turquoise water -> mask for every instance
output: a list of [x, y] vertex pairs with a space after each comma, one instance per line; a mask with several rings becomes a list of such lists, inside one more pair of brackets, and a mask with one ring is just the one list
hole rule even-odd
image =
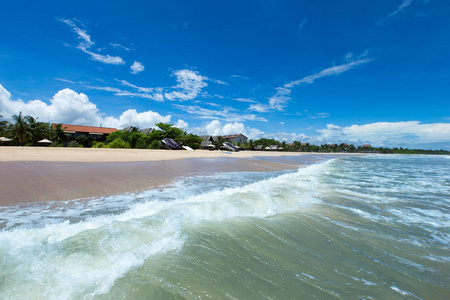
[[298, 171], [259, 173], [226, 173], [179, 179], [171, 185], [136, 194], [64, 203], [59, 202], [0, 208], [0, 299], [307, 299], [450, 299], [450, 158], [441, 156], [365, 156], [332, 159], [301, 167]]

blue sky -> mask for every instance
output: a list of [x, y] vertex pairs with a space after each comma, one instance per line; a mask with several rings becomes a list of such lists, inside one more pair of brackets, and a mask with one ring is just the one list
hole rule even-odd
[[378, 146], [450, 149], [450, 21], [450, 2], [445, 0], [257, 1], [18, 1], [3, 3], [0, 18], [0, 114], [6, 119], [20, 112], [38, 117], [43, 121], [122, 128], [129, 125], [145, 128], [160, 122], [169, 122], [195, 133], [219, 135], [242, 133], [254, 139], [265, 137], [291, 142], [295, 140], [316, 144], [349, 142], [358, 145], [369, 143]]

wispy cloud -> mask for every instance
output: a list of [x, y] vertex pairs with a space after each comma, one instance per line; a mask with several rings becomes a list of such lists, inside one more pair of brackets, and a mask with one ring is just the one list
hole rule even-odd
[[[413, 0], [403, 0], [401, 4], [398, 6], [396, 10], [385, 17], [381, 19], [377, 22], [377, 25], [379, 25], [383, 24], [389, 19], [393, 17], [398, 14], [412, 4]], [[422, 2], [426, 4], [429, 1], [427, 0], [422, 0]]]
[[233, 100], [239, 101], [237, 102], [252, 103], [259, 103], [255, 100], [250, 98], [236, 98]]
[[315, 80], [326, 77], [336, 76], [362, 65], [366, 64], [374, 60], [371, 58], [366, 58], [367, 53], [362, 54], [355, 60], [353, 59], [353, 55], [346, 55], [346, 63], [339, 65], [327, 68], [321, 71], [305, 77], [301, 79], [287, 83], [280, 87], [276, 88], [276, 93], [269, 99], [269, 103], [265, 105], [263, 104], [257, 104], [251, 105], [249, 109], [255, 111], [260, 112], [279, 111], [283, 111], [287, 105], [291, 98], [290, 96], [292, 89], [300, 85], [308, 84], [312, 84]]
[[[174, 101], [184, 101], [193, 100], [198, 97], [209, 96], [207, 93], [202, 91], [205, 86], [206, 88], [208, 80], [218, 84], [218, 80], [213, 80], [205, 76], [200, 75], [197, 71], [194, 71], [187, 69], [177, 70], [172, 73], [172, 76], [176, 77], [177, 85], [172, 87], [141, 87], [133, 84], [125, 80], [116, 80], [121, 86], [121, 88], [104, 86], [85, 86], [91, 89], [101, 90], [111, 92], [118, 96], [127, 96], [144, 98], [159, 101], [163, 101], [167, 100]], [[220, 98], [221, 96], [217, 95], [213, 97]]]
[[143, 71], [144, 71], [144, 66], [140, 63], [136, 61], [134, 61], [133, 65], [130, 67], [132, 75], [133, 74], [137, 74]]
[[73, 32], [76, 32], [79, 43], [76, 48], [90, 55], [92, 60], [93, 60], [107, 64], [121, 65], [126, 63], [121, 57], [116, 56], [104, 55], [87, 50], [91, 48], [96, 44], [91, 40], [91, 37], [85, 29], [80, 28], [80, 26], [85, 26], [82, 22], [76, 19], [71, 20], [67, 19], [57, 18], [57, 20], [65, 24], [71, 28]]
[[114, 43], [110, 43], [110, 45], [116, 49], [119, 49], [127, 51], [132, 51], [134, 50], [130, 48], [122, 45], [120, 44]]
[[393, 12], [387, 16], [387, 18], [391, 17], [397, 14], [410, 5], [413, 1], [414, 0], [403, 0], [403, 1], [399, 7]]
[[317, 113], [313, 113], [312, 115], [309, 111], [305, 110], [306, 118], [307, 119], [321, 119], [329, 117], [331, 115], [328, 113], [323, 112]]
[[298, 26], [298, 30], [300, 31], [304, 26], [307, 22], [307, 19], [304, 19]]
[[75, 84], [75, 82], [73, 82], [73, 81], [61, 78], [55, 78], [55, 80], [56, 80], [68, 83]]
[[258, 121], [267, 122], [267, 119], [263, 118], [264, 117], [259, 117], [253, 114], [242, 114], [234, 113], [235, 109], [229, 108], [223, 108], [219, 110], [215, 110], [203, 108], [197, 105], [180, 105], [174, 104], [174, 106], [190, 114], [196, 115], [199, 119], [218, 119], [231, 122], [248, 120], [251, 121]]
[[239, 75], [231, 75], [230, 77], [234, 79], [240, 79], [249, 80], [250, 78], [245, 76]]
[[203, 88], [207, 86], [208, 78], [199, 74], [198, 72], [190, 70], [184, 69], [186, 70], [178, 70], [173, 73], [172, 76], [175, 76], [178, 84], [174, 87], [174, 91], [170, 92], [164, 94], [164, 97], [169, 100], [178, 100], [182, 101], [191, 100], [197, 97], [200, 92]]

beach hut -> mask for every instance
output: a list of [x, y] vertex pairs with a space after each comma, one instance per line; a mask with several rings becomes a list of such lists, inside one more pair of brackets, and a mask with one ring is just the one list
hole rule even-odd
[[5, 145], [9, 145], [11, 141], [12, 141], [14, 140], [4, 137], [0, 137], [0, 144]]
[[38, 142], [39, 145], [47, 146], [53, 143], [53, 142], [47, 139], [43, 139], [39, 141]]

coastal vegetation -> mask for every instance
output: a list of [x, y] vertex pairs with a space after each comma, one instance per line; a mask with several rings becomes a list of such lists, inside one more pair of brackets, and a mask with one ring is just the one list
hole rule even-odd
[[[21, 112], [19, 114], [12, 117], [13, 123], [6, 121], [0, 114], [0, 136], [8, 138], [12, 140], [7, 144], [22, 146], [38, 146], [41, 139], [48, 139], [52, 141], [51, 147], [90, 147], [90, 141], [88, 136], [81, 135], [70, 138], [67, 134], [62, 124], [52, 124], [38, 121], [38, 119], [31, 116], [23, 116]], [[200, 149], [203, 139], [195, 134], [189, 133], [168, 123], [157, 123], [157, 129], [144, 133], [140, 131], [138, 127], [133, 127], [129, 130], [125, 131], [118, 130], [108, 135], [104, 141], [95, 141], [91, 144], [93, 148], [124, 148], [147, 149], [159, 149], [163, 148], [161, 141], [164, 138], [171, 138], [181, 145], [189, 146], [194, 149]], [[323, 144], [319, 146], [295, 141], [292, 143], [281, 142], [274, 139], [261, 138], [256, 140], [248, 140], [246, 143], [234, 144], [243, 150], [267, 149], [276, 144], [278, 151], [303, 152], [338, 153], [370, 153], [393, 154], [450, 154], [449, 150], [432, 150], [400, 148], [374, 147], [369, 145], [357, 146], [350, 144], [343, 143], [339, 144]], [[214, 143], [217, 150], [220, 149], [225, 140], [222, 136], [218, 136]]]

